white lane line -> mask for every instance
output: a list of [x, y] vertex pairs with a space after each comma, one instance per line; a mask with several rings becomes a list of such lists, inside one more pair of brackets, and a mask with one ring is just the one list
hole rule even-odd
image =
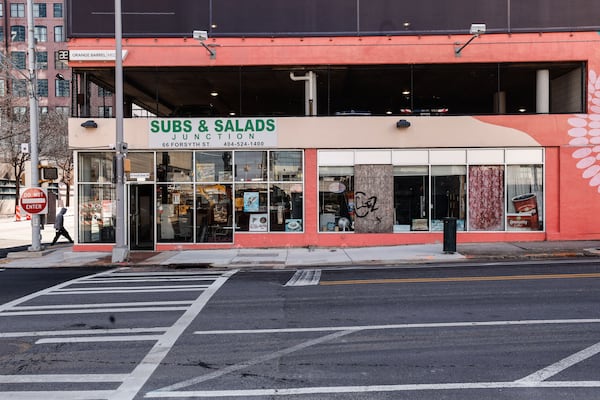
[[355, 331], [343, 331], [334, 333], [318, 338], [306, 341], [294, 346], [275, 352], [261, 356], [251, 360], [232, 365], [209, 374], [203, 375], [162, 388], [157, 390], [157, 392], [170, 391], [177, 390], [210, 380], [218, 378], [227, 374], [253, 366], [268, 361], [279, 358], [285, 355], [300, 351], [309, 347], [339, 338], [353, 333]]
[[127, 375], [125, 374], [46, 374], [41, 374], [39, 375], [0, 375], [0, 383], [7, 384], [36, 383], [81, 383], [104, 382], [122, 382]]
[[149, 306], [166, 306], [189, 305], [193, 302], [191, 301], [162, 301], [158, 302], [123, 302], [107, 303], [85, 304], [66, 304], [35, 306], [17, 306], [12, 308], [11, 311], [38, 310], [69, 309], [99, 308], [120, 307], [130, 307], [134, 306], [138, 307]]
[[[90, 276], [85, 277], [77, 278], [42, 290], [20, 298], [4, 304], [0, 306], [0, 312], [5, 312], [3, 311], [9, 310], [13, 307], [31, 300], [35, 298], [49, 294], [56, 290], [60, 290], [70, 285], [77, 284], [90, 278]], [[109, 270], [91, 276], [92, 277], [105, 276], [113, 272], [115, 270]]]
[[9, 311], [0, 313], [0, 317], [15, 316], [49, 315], [85, 314], [104, 313], [116, 313], [139, 312], [156, 312], [179, 311], [185, 311], [188, 307], [145, 307], [111, 308], [104, 308], [72, 309], [50, 310], [28, 311]]
[[161, 363], [178, 339], [189, 326], [206, 305], [213, 296], [237, 270], [232, 270], [223, 273], [210, 287], [199, 296], [189, 308], [165, 333], [144, 358], [128, 376], [117, 390], [110, 397], [111, 400], [130, 400], [134, 398]]
[[34, 343], [37, 344], [48, 344], [71, 343], [84, 343], [107, 342], [115, 342], [138, 341], [157, 341], [162, 338], [162, 335], [131, 335], [129, 336], [101, 336], [79, 337], [66, 337], [54, 338], [40, 339]]
[[145, 398], [206, 398], [229, 397], [240, 397], [244, 398], [260, 396], [279, 396], [302, 395], [329, 394], [360, 393], [387, 392], [430, 391], [453, 390], [492, 389], [546, 388], [593, 388], [600, 387], [600, 381], [563, 381], [559, 382], [522, 383], [510, 382], [490, 382], [427, 384], [382, 385], [364, 386], [313, 387], [297, 388], [266, 389], [248, 390], [192, 391], [182, 391], [168, 392], [154, 391], [146, 394]]
[[527, 320], [505, 321], [481, 321], [467, 322], [433, 323], [402, 324], [380, 325], [370, 325], [327, 327], [300, 328], [263, 329], [245, 330], [223, 330], [201, 331], [195, 331], [194, 334], [203, 335], [238, 334], [288, 333], [315, 332], [346, 331], [383, 330], [392, 329], [436, 328], [459, 327], [507, 326], [527, 325], [566, 324], [591, 324], [600, 323], [600, 319], [567, 319], [563, 320]]
[[110, 390], [97, 390], [93, 391], [88, 391], [12, 391], [0, 392], [0, 399], [22, 400], [87, 400], [110, 399], [114, 391]]
[[298, 270], [292, 277], [284, 286], [303, 286], [318, 285], [321, 275], [321, 270], [317, 269], [318, 270], [312, 269], [306, 270]]
[[521, 379], [517, 380], [517, 382], [528, 383], [532, 383], [544, 381], [570, 367], [595, 355], [600, 353], [600, 342], [581, 351], [563, 359], [547, 367], [533, 373]]
[[113, 334], [124, 334], [147, 333], [157, 333], [164, 332], [169, 328], [163, 327], [156, 327], [152, 328], [127, 328], [105, 329], [90, 329], [54, 331], [44, 331], [22, 332], [8, 332], [0, 333], [0, 338], [10, 338], [33, 337], [46, 337], [61, 336], [84, 335]]

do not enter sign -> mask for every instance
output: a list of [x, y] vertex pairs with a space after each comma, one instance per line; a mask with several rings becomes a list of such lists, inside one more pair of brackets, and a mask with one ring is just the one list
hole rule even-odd
[[20, 198], [20, 204], [23, 210], [24, 211], [31, 214], [47, 214], [47, 210], [48, 200], [47, 193], [46, 189], [40, 188], [27, 188], [22, 194]]

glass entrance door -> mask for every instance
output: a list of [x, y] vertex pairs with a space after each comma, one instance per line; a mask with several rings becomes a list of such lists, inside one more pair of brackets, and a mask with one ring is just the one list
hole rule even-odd
[[154, 185], [150, 184], [129, 184], [129, 241], [131, 250], [154, 250]]

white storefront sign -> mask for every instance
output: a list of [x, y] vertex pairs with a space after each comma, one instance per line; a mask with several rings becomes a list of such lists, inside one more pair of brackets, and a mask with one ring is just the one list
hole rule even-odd
[[[70, 50], [68, 57], [69, 61], [115, 61], [116, 59], [115, 55], [117, 50], [111, 49], [100, 49], [94, 50], [80, 49], [78, 50]], [[122, 50], [122, 59], [125, 60], [129, 50]]]
[[149, 120], [149, 148], [187, 149], [202, 148], [260, 148], [277, 147], [277, 120], [272, 118], [162, 118]]

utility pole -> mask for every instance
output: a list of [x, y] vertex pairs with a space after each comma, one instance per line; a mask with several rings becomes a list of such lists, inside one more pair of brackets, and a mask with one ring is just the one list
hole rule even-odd
[[123, 124], [124, 113], [123, 108], [123, 76], [122, 53], [122, 23], [121, 0], [115, 0], [115, 72], [116, 140], [115, 153], [116, 175], [116, 224], [115, 235], [116, 243], [112, 253], [112, 262], [122, 262], [126, 260], [128, 255], [128, 248], [125, 236], [125, 193], [124, 170], [124, 160], [127, 150], [127, 145], [124, 141]]
[[[37, 95], [36, 72], [35, 37], [34, 33], [33, 4], [33, 0], [27, 0], [28, 47], [28, 56], [29, 76], [28, 81], [30, 125], [30, 133], [31, 183], [32, 187], [39, 187], [39, 171], [38, 167], [39, 161], [39, 143], [38, 133], [39, 127], [38, 116], [39, 112]], [[38, 251], [42, 250], [41, 241], [40, 215], [36, 213], [31, 215], [32, 237], [32, 244], [28, 251]]]

